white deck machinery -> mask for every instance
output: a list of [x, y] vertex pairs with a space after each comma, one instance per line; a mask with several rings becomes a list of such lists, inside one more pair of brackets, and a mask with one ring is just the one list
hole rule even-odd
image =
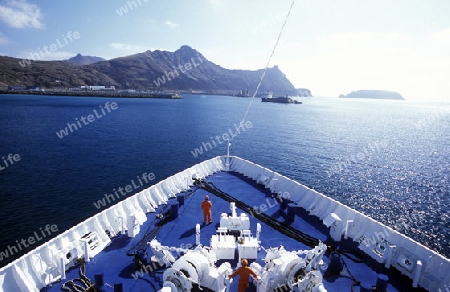
[[265, 266], [263, 267], [254, 261], [250, 266], [262, 279], [256, 283], [258, 292], [281, 291], [285, 291], [286, 285], [292, 291], [300, 292], [300, 291], [323, 292], [327, 292], [322, 282], [323, 278], [319, 268], [323, 263], [322, 259], [323, 255], [326, 250], [326, 245], [320, 242], [318, 246], [311, 250], [288, 251], [282, 246], [266, 250], [266, 257], [264, 258]]
[[[230, 292], [231, 281], [227, 276], [233, 272], [230, 262], [224, 262], [218, 267], [214, 264], [219, 260], [236, 260], [239, 264], [241, 258], [257, 259], [258, 251], [263, 250], [267, 254], [263, 260], [266, 265], [262, 266], [255, 261], [250, 266], [258, 275], [258, 279], [252, 279], [259, 292], [269, 292], [286, 286], [292, 291], [327, 292], [322, 283], [322, 275], [319, 270], [326, 247], [322, 242], [312, 250], [287, 251], [283, 246], [275, 248], [264, 249], [260, 244], [259, 238], [261, 231], [261, 225], [257, 223], [256, 237], [253, 237], [249, 229], [250, 225], [250, 220], [246, 213], [237, 215], [235, 204], [230, 202], [231, 215], [221, 213], [220, 226], [210, 240], [210, 248], [200, 245], [200, 225], [196, 224], [196, 247], [192, 249], [185, 249], [163, 246], [155, 239], [150, 244], [153, 254], [152, 260], [168, 267], [163, 274], [163, 288], [158, 292], [188, 292], [196, 285], [220, 292]], [[175, 260], [174, 251], [179, 254], [183, 252], [182, 256]], [[235, 252], [237, 248], [239, 258], [235, 259]], [[240, 233], [237, 237], [228, 233]]]

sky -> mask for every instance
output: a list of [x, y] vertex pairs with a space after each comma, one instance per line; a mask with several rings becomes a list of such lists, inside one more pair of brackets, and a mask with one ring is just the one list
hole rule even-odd
[[[254, 70], [264, 68], [271, 53], [292, 0], [121, 0], [76, 1], [64, 0], [0, 0], [0, 55], [21, 58], [30, 58], [30, 54], [38, 55], [41, 60], [58, 60], [67, 59], [78, 54], [102, 57], [108, 59], [125, 56], [150, 50], [163, 50], [174, 51], [184, 45], [194, 48], [211, 61], [225, 68]], [[409, 100], [450, 100], [450, 0], [296, 0], [288, 19], [279, 44], [269, 66], [278, 65], [295, 87], [309, 88], [315, 96], [335, 97], [360, 89], [376, 89], [397, 91]]]

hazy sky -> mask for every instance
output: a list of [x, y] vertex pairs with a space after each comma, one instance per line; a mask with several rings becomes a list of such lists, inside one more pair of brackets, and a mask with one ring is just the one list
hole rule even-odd
[[[225, 68], [258, 69], [265, 65], [292, 0], [158, 0], [119, 0], [87, 1], [51, 0], [44, 1], [30, 0], [0, 0], [0, 55], [28, 58], [31, 52], [41, 53], [42, 59], [52, 60], [69, 58], [78, 53], [98, 56], [108, 59], [156, 49], [173, 51], [184, 45], [188, 45], [199, 51], [209, 60]], [[407, 99], [450, 99], [450, 0], [296, 0], [281, 41], [270, 66], [278, 65], [296, 87], [308, 87], [316, 96], [333, 96], [359, 89], [381, 89], [398, 91]], [[77, 31], [79, 38], [71, 37]], [[43, 48], [52, 46], [53, 51]]]

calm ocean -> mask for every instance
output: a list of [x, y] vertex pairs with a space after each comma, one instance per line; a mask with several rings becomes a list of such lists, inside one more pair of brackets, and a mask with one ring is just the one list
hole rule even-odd
[[[134, 193], [194, 164], [218, 155], [226, 154], [226, 144], [214, 137], [235, 133], [230, 150], [232, 155], [236, 155], [275, 170], [396, 228], [432, 249], [450, 257], [450, 136], [450, 103], [419, 103], [402, 101], [325, 98], [303, 98], [303, 105], [270, 104], [254, 100], [247, 119], [252, 125], [239, 133], [236, 129], [246, 110], [250, 99], [215, 96], [185, 95], [183, 100], [86, 98], [12, 95], [0, 95], [0, 158], [0, 194], [1, 198], [0, 213], [0, 254], [11, 249], [18, 241], [34, 236], [37, 242], [28, 248], [4, 256], [0, 262], [2, 266], [50, 238], [40, 239], [33, 234], [48, 225], [57, 225], [58, 231], [50, 235], [54, 236], [100, 211], [93, 205], [103, 196], [129, 184], [145, 173], [154, 173], [156, 180], [137, 189]], [[60, 139], [56, 133], [78, 120], [82, 126]], [[19, 155], [21, 159], [12, 164], [6, 159], [9, 153]], [[107, 112], [105, 102], [117, 102], [117, 109]], [[92, 114], [91, 120], [81, 124], [81, 118]], [[205, 147], [201, 155], [196, 148]]]

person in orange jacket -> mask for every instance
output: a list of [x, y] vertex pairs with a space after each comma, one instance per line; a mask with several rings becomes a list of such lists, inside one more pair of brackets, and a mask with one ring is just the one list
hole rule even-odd
[[238, 292], [245, 292], [245, 291], [249, 285], [249, 276], [251, 275], [255, 278], [257, 278], [257, 274], [249, 267], [248, 266], [248, 262], [245, 258], [241, 260], [241, 265], [238, 269], [227, 277], [232, 278], [238, 275], [240, 276], [239, 281], [238, 288]]
[[210, 196], [206, 195], [204, 200], [201, 205], [202, 211], [203, 209], [204, 221], [203, 219], [204, 224], [212, 223], [211, 214], [212, 203], [213, 202], [209, 201], [209, 197]]

